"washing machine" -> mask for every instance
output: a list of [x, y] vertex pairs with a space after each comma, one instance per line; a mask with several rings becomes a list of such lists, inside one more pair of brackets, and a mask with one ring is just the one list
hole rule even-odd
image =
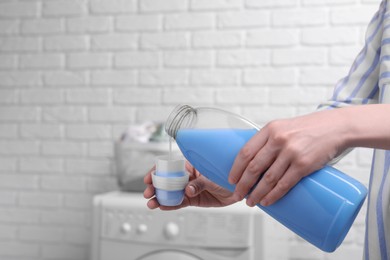
[[232, 259], [237, 260], [279, 260], [288, 259], [288, 233], [279, 225], [268, 218], [257, 208], [251, 208], [242, 203], [237, 203], [227, 207], [215, 208], [209, 208], [189, 207], [178, 210], [169, 211], [153, 210], [147, 209], [146, 200], [141, 193], [121, 192], [113, 192], [108, 194], [97, 195], [94, 199], [91, 256], [91, 260], [228, 260]]

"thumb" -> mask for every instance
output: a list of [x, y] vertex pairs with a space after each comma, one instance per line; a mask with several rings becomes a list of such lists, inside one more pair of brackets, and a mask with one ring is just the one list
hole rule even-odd
[[185, 190], [186, 195], [190, 197], [194, 197], [198, 195], [203, 191], [205, 190], [206, 184], [205, 179], [200, 177], [198, 178], [193, 180], [188, 183]]

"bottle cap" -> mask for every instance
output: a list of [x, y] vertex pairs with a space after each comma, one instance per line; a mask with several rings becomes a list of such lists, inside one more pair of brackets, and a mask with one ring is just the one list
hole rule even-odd
[[189, 180], [189, 176], [187, 172], [184, 172], [182, 176], [169, 177], [165, 176], [160, 176], [156, 175], [156, 171], [152, 173], [152, 178], [153, 186], [157, 189], [168, 191], [172, 191], [183, 190], [187, 184]]
[[189, 174], [185, 170], [185, 161], [183, 157], [171, 156], [162, 156], [157, 158], [156, 163], [156, 171], [152, 172], [152, 182], [155, 189], [156, 197], [160, 205], [167, 206], [176, 206], [181, 204], [184, 198], [184, 190], [189, 180]]

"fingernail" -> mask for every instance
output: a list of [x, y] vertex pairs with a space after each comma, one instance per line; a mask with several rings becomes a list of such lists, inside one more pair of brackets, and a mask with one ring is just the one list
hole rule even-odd
[[260, 204], [265, 207], [269, 205], [269, 202], [265, 199], [264, 199], [260, 201]]
[[190, 194], [191, 195], [195, 195], [196, 191], [195, 187], [191, 185], [189, 186]]
[[255, 205], [253, 201], [250, 199], [248, 199], [246, 204], [250, 207], [253, 207]]

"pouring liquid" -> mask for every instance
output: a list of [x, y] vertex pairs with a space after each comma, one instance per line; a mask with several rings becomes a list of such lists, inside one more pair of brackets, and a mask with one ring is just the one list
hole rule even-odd
[[168, 159], [171, 160], [172, 160], [172, 146], [173, 138], [171, 137], [169, 137], [169, 150]]
[[[341, 244], [352, 224], [364, 201], [367, 192], [365, 187], [354, 179], [332, 167], [327, 166], [304, 178], [282, 198], [272, 205], [263, 208], [260, 204], [256, 205], [288, 228], [309, 242], [326, 252], [332, 252]], [[256, 129], [181, 129], [177, 132], [176, 141], [183, 154], [200, 173], [215, 183], [233, 192], [236, 186], [228, 183], [228, 176], [236, 156], [242, 147], [257, 131]]]

